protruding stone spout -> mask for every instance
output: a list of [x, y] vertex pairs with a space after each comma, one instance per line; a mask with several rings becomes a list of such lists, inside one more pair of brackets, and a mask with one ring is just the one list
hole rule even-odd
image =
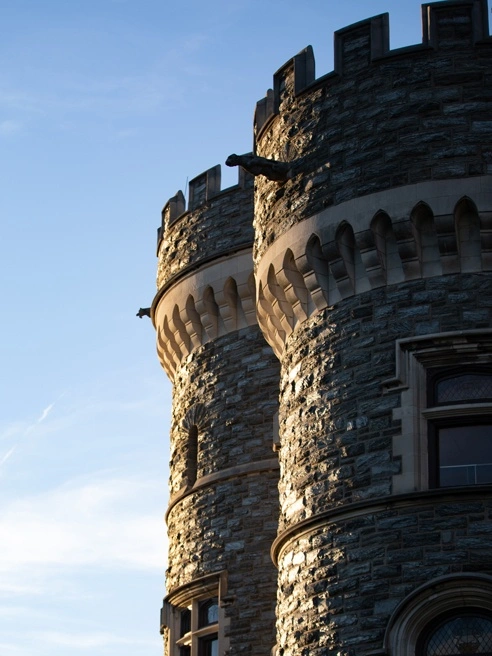
[[236, 166], [240, 166], [254, 176], [262, 175], [273, 181], [283, 182], [293, 177], [292, 163], [282, 162], [265, 158], [251, 154], [242, 154], [244, 155], [231, 154], [226, 161], [226, 165], [231, 167]]

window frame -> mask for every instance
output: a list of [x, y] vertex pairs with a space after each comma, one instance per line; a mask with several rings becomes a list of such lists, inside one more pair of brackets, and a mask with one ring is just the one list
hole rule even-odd
[[[201, 625], [201, 606], [204, 601], [216, 600], [219, 605], [217, 596], [194, 597], [186, 607], [176, 607], [175, 612], [175, 620], [177, 624], [177, 631], [175, 635], [178, 636], [173, 642], [173, 650], [171, 653], [181, 656], [181, 647], [190, 647], [190, 652], [191, 656], [203, 656], [204, 652], [203, 647], [204, 641], [219, 639], [219, 617], [217, 622]], [[182, 619], [182, 614], [186, 609], [190, 610], [191, 616], [190, 629], [182, 635], [181, 625]]]
[[427, 371], [427, 383], [426, 387], [427, 407], [423, 412], [428, 421], [427, 436], [428, 440], [428, 477], [429, 487], [443, 489], [450, 487], [461, 487], [465, 485], [480, 485], [480, 483], [460, 484], [441, 486], [440, 478], [439, 430], [446, 428], [483, 424], [492, 426], [492, 415], [486, 413], [492, 408], [492, 397], [485, 397], [481, 400], [475, 401], [465, 398], [451, 403], [439, 402], [437, 386], [443, 381], [466, 375], [473, 375], [480, 374], [492, 377], [492, 367], [485, 365], [469, 366], [462, 367], [432, 368]]
[[[229, 648], [229, 641], [225, 634], [225, 627], [229, 625], [225, 615], [225, 607], [227, 603], [227, 572], [223, 571], [218, 573], [205, 576], [179, 587], [165, 598], [161, 614], [161, 633], [165, 635], [168, 646], [168, 652], [170, 656], [182, 656], [182, 647], [189, 647], [189, 656], [201, 656], [205, 653], [203, 649], [204, 641], [212, 640], [217, 637], [219, 653], [223, 653]], [[218, 612], [217, 622], [205, 625], [200, 625], [200, 607], [203, 602], [212, 599], [217, 600]], [[182, 614], [186, 609], [190, 609], [190, 629], [185, 634], [181, 634], [181, 620]]]
[[418, 655], [416, 648], [421, 638], [437, 620], [447, 613], [459, 613], [464, 608], [475, 608], [478, 612], [492, 615], [492, 575], [477, 573], [458, 573], [439, 577], [425, 583], [410, 593], [405, 599], [401, 601], [393, 612], [387, 625], [384, 640], [384, 649], [380, 656], [414, 656]]
[[448, 622], [461, 617], [479, 617], [487, 620], [492, 624], [492, 613], [484, 608], [469, 606], [457, 607], [435, 616], [432, 620], [428, 622], [421, 632], [416, 642], [415, 651], [416, 656], [426, 656], [429, 643], [436, 631]]
[[435, 489], [435, 483], [429, 469], [429, 463], [433, 456], [430, 436], [433, 425], [437, 426], [440, 421], [456, 422], [457, 418], [480, 418], [487, 423], [492, 421], [492, 402], [455, 403], [448, 405], [429, 406], [428, 381], [431, 373], [443, 373], [461, 370], [465, 367], [470, 371], [479, 369], [492, 371], [492, 329], [478, 329], [466, 331], [455, 331], [400, 339], [395, 342], [395, 376], [383, 382], [383, 393], [401, 392], [401, 404], [393, 410], [393, 419], [401, 422], [401, 430], [393, 439], [393, 456], [401, 459], [401, 471], [393, 476], [393, 495]]

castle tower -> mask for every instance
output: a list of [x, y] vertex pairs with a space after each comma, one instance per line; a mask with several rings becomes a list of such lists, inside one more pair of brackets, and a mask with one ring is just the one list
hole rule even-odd
[[240, 173], [238, 185], [221, 191], [219, 165], [190, 181], [188, 211], [181, 191], [165, 205], [158, 235], [158, 291], [150, 311], [157, 333], [157, 354], [173, 385], [170, 480], [171, 497], [166, 515], [169, 539], [169, 563], [161, 626], [167, 656], [215, 656], [219, 654], [267, 654], [275, 643], [276, 571], [268, 553], [278, 525], [278, 459], [273, 452], [274, 420], [278, 404], [278, 364], [271, 348], [266, 344], [256, 323], [252, 251], [253, 185], [251, 177]]
[[[255, 174], [254, 207], [252, 178], [240, 170], [239, 185], [221, 192], [219, 166], [190, 182], [188, 211], [181, 191], [165, 205], [159, 237], [158, 292], [151, 309], [161, 361], [173, 383], [171, 498], [167, 515], [170, 548], [162, 626], [168, 656], [267, 654], [274, 643], [277, 656], [445, 656], [492, 653], [492, 55], [486, 0], [448, 0], [422, 5], [423, 43], [390, 51], [388, 15], [380, 15], [335, 33], [335, 71], [316, 79], [312, 48], [305, 49], [275, 73], [273, 88], [257, 106], [255, 118], [255, 157], [231, 157], [228, 163], [243, 163]], [[278, 431], [274, 418], [279, 397]], [[275, 591], [277, 628], [274, 636]]]
[[257, 156], [291, 163], [289, 179], [282, 183], [258, 175], [255, 193], [255, 263], [258, 321], [280, 361], [280, 525], [271, 553], [279, 571], [277, 618], [278, 653], [287, 656], [386, 654], [404, 656], [492, 652], [492, 48], [485, 0], [454, 0], [423, 5], [423, 44], [390, 52], [387, 15], [376, 16], [335, 33], [335, 71], [316, 80], [311, 47], [290, 60], [274, 75], [274, 87], [257, 106], [255, 130]]

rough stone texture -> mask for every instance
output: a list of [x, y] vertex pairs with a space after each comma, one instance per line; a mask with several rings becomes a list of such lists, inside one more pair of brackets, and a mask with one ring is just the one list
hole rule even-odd
[[256, 475], [230, 478], [219, 483], [202, 488], [186, 497], [173, 508], [168, 516], [169, 546], [169, 559], [170, 565], [166, 578], [169, 591], [206, 574], [227, 570], [227, 597], [232, 599], [226, 606], [226, 617], [230, 618], [229, 630], [230, 654], [268, 654], [275, 642], [275, 602], [277, 583], [276, 570], [270, 558], [269, 551], [276, 529], [275, 513], [277, 504], [278, 471], [269, 471]]
[[[385, 651], [384, 634], [397, 606], [422, 585], [444, 576], [468, 572], [492, 574], [492, 486], [434, 490], [413, 485], [396, 495], [392, 484], [404, 471], [405, 458], [392, 452], [405, 420], [404, 388], [385, 384], [396, 377], [395, 342], [401, 338], [492, 328], [492, 209], [485, 174], [492, 174], [492, 40], [486, 33], [487, 3], [483, 0], [431, 3], [424, 13], [424, 44], [390, 52], [385, 15], [349, 27], [335, 34], [335, 72], [315, 81], [313, 55], [307, 48], [276, 73], [273, 89], [257, 107], [255, 133], [257, 155], [294, 163], [294, 177], [283, 184], [255, 178], [255, 263], [258, 321], [281, 361], [281, 369], [255, 327], [211, 333], [208, 343], [199, 343], [182, 327], [198, 319], [194, 311], [162, 331], [161, 341], [189, 342], [189, 349], [173, 370], [174, 385], [171, 470], [169, 592], [213, 571], [228, 570], [231, 653], [267, 654], [273, 643], [273, 595], [277, 588], [277, 647], [279, 656], [367, 656]], [[203, 272], [211, 259], [229, 257], [251, 241], [252, 190], [247, 185], [217, 193], [217, 170], [195, 178], [190, 212], [164, 218], [159, 251], [158, 288], [165, 291], [184, 273]], [[272, 457], [273, 417], [280, 388], [280, 523], [278, 519], [277, 470], [253, 470]], [[196, 422], [199, 444], [196, 472], [190, 470], [187, 426]], [[480, 203], [466, 190], [449, 207], [438, 200], [473, 178]], [[338, 216], [355, 199], [365, 207], [371, 197], [371, 215]], [[202, 325], [209, 326], [210, 303], [198, 303]], [[268, 554], [271, 543], [279, 572], [278, 588]], [[398, 214], [383, 216], [390, 199]], [[425, 181], [430, 206], [419, 195]], [[184, 207], [182, 194], [172, 207]], [[405, 195], [405, 208], [394, 200]]]
[[400, 602], [417, 587], [440, 576], [472, 571], [492, 573], [492, 497], [482, 501], [479, 497], [468, 499], [442, 494], [400, 507], [389, 504], [387, 509], [376, 511], [366, 508], [366, 513], [354, 518], [338, 518], [332, 523], [327, 519], [322, 527], [316, 527], [302, 537], [291, 541], [283, 550], [280, 561], [278, 624], [279, 641], [284, 647], [283, 656], [302, 655], [335, 656], [340, 650], [340, 645], [356, 654], [367, 654], [381, 650], [385, 631], [390, 616]]
[[240, 180], [242, 184], [224, 190], [199, 206], [184, 213], [171, 222], [170, 217], [163, 212], [162, 238], [159, 243], [158, 254], [157, 288], [159, 289], [180, 273], [202, 261], [224, 254], [234, 248], [249, 246], [252, 244], [254, 235], [252, 226], [253, 198], [253, 184], [251, 176], [241, 176]]
[[301, 160], [300, 173], [283, 185], [258, 177], [256, 181], [255, 245], [257, 257], [262, 255], [270, 244], [295, 223], [331, 205], [374, 192], [427, 180], [486, 174], [490, 154], [492, 102], [490, 87], [492, 39], [484, 40], [472, 46], [471, 6], [442, 9], [436, 16], [436, 49], [420, 45], [389, 52], [383, 56], [371, 58], [371, 21], [365, 21], [346, 30], [342, 36], [343, 60], [336, 71], [297, 91], [302, 72], [294, 72], [296, 61], [291, 59], [275, 76], [275, 102], [279, 112], [269, 120], [255, 138], [258, 155], [283, 161]]
[[170, 491], [172, 496], [186, 485], [186, 447], [188, 435], [181, 427], [186, 414], [198, 403], [205, 407], [203, 419], [198, 422], [199, 444], [197, 467], [197, 479], [231, 467], [273, 458], [273, 417], [277, 410], [279, 364], [268, 345], [266, 345], [258, 328], [246, 328], [220, 338], [194, 351], [185, 364], [175, 375], [173, 391], [173, 409], [171, 433]]
[[379, 289], [352, 297], [304, 322], [289, 338], [283, 359], [280, 383], [280, 422], [282, 478], [280, 484], [280, 531], [330, 507], [386, 496], [391, 493], [392, 476], [400, 472], [400, 461], [392, 457], [392, 438], [399, 434], [400, 423], [392, 419], [393, 409], [401, 405], [398, 391], [383, 395], [382, 382], [394, 375], [395, 360], [394, 339], [432, 333], [492, 327], [492, 276], [486, 273], [432, 278]]
[[[278, 468], [227, 477], [194, 490], [188, 489], [183, 498], [172, 505], [167, 519], [169, 539], [169, 566], [166, 577], [168, 593], [206, 574], [226, 570], [228, 574], [227, 597], [231, 598], [225, 610], [229, 623], [230, 654], [267, 654], [275, 643], [274, 618], [276, 591], [276, 571], [269, 554], [270, 547], [276, 534], [278, 511]], [[198, 421], [198, 449], [197, 486], [206, 475], [222, 473], [231, 467], [261, 463], [275, 458], [273, 451], [273, 418], [278, 406], [277, 399], [279, 364], [257, 328], [253, 327], [230, 333], [194, 351], [174, 376], [171, 475], [171, 495], [187, 490], [187, 433], [181, 429], [186, 414], [199, 403], [205, 408]]]

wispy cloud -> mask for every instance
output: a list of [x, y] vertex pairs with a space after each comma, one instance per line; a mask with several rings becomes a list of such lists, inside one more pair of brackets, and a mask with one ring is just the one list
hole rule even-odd
[[37, 421], [38, 424], [45, 420], [48, 415], [51, 411], [55, 404], [54, 402], [50, 404], [42, 411], [42, 413], [40, 416]]
[[[65, 567], [96, 567], [162, 571], [165, 555], [164, 523], [161, 517], [162, 481], [146, 481], [135, 478], [123, 479], [109, 477], [64, 485], [43, 494], [4, 504], [1, 508], [0, 531], [0, 571], [10, 574], [6, 583], [11, 586], [13, 582], [22, 587], [34, 566], [39, 575], [44, 570], [48, 578]], [[2, 575], [1, 591], [5, 579]]]
[[111, 645], [131, 645], [143, 647], [150, 647], [154, 646], [154, 641], [147, 641], [130, 638], [108, 633], [97, 633], [89, 634], [85, 633], [57, 632], [52, 631], [48, 632], [41, 632], [38, 634], [41, 641], [58, 646], [65, 646], [70, 648], [70, 650], [77, 649], [81, 650], [105, 647]]
[[[148, 72], [133, 76], [110, 77], [95, 79], [87, 79], [83, 77], [60, 80], [56, 89], [24, 90], [13, 87], [0, 89], [0, 107], [7, 111], [14, 110], [23, 116], [38, 115], [57, 115], [63, 113], [65, 123], [68, 115], [76, 113], [103, 114], [110, 112], [114, 115], [141, 115], [156, 111], [181, 101], [185, 95], [184, 83], [178, 83], [178, 78], [160, 71]], [[20, 130], [22, 126], [20, 121], [9, 120], [0, 123], [0, 134], [12, 134]]]
[[9, 459], [15, 450], [16, 448], [15, 444], [14, 446], [9, 449], [0, 459], [0, 467]]
[[[58, 398], [43, 409], [37, 420], [33, 421], [21, 421], [13, 422], [4, 428], [0, 433], [0, 441], [7, 440], [14, 440], [18, 443], [24, 438], [30, 435], [38, 428], [39, 424], [43, 423], [51, 412], [56, 404], [65, 394], [65, 391], [57, 397]], [[10, 457], [15, 449], [15, 445], [2, 457], [0, 457], [0, 468]]]
[[4, 120], [0, 122], [0, 137], [9, 137], [20, 132], [22, 128], [22, 122], [15, 120]]

